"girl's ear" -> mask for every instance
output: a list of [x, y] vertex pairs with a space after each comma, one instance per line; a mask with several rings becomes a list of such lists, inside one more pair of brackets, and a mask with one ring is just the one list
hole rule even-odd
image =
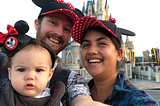
[[52, 68], [49, 73], [49, 76], [48, 81], [51, 79], [54, 72], [54, 69]]
[[117, 59], [117, 61], [121, 61], [121, 60], [123, 53], [123, 49], [121, 47], [120, 50], [116, 51], [118, 52]]
[[11, 81], [10, 77], [11, 79], [11, 68], [8, 68], [8, 76]]

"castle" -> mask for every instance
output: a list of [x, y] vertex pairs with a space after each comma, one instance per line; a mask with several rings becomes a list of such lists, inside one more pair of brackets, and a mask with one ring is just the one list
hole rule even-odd
[[[59, 64], [64, 67], [71, 69], [79, 69], [83, 68], [83, 66], [81, 58], [81, 48], [80, 44], [79, 44], [73, 40], [71, 40], [67, 47], [62, 51], [62, 58], [58, 60]], [[85, 1], [83, 1], [82, 13], [83, 11], [84, 15], [91, 16], [92, 16], [100, 20], [109, 20], [107, 19], [111, 18], [111, 13], [109, 13], [109, 6], [107, 0], [105, 0], [105, 2], [104, 4], [104, 0], [97, 0], [95, 4], [95, 0], [87, 0], [87, 4], [85, 6]], [[132, 41], [130, 41], [128, 35], [127, 38], [125, 42], [121, 41], [122, 47], [124, 51], [123, 56], [123, 60], [130, 61], [131, 61], [130, 56], [130, 52], [133, 52], [134, 50], [134, 46]], [[134, 61], [132, 64], [134, 65]]]

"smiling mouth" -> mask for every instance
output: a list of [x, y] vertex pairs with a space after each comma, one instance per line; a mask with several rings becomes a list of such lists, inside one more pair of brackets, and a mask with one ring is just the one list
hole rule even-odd
[[98, 59], [91, 59], [90, 58], [89, 63], [99, 63], [103, 61], [99, 59]]
[[60, 44], [60, 41], [57, 40], [52, 38], [52, 37], [47, 38], [54, 43], [59, 44]]

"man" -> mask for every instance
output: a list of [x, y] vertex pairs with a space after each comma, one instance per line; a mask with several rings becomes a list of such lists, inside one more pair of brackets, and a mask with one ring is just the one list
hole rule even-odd
[[[62, 0], [58, 0], [61, 2], [58, 2], [51, 0], [46, 1], [42, 0], [32, 0], [35, 4], [41, 7], [42, 9], [38, 17], [39, 18], [35, 20], [35, 28], [37, 31], [37, 33], [36, 38], [45, 41], [54, 51], [57, 56], [59, 52], [60, 52], [68, 45], [70, 37], [71, 37], [71, 30], [74, 23], [79, 19], [77, 15], [73, 12], [74, 10], [73, 6], [69, 3], [66, 3]], [[66, 75], [62, 70], [68, 71], [66, 72], [68, 75], [67, 78], [64, 78], [63, 82], [65, 83], [65, 79], [66, 81], [66, 92], [62, 100], [63, 105], [66, 106], [76, 106], [74, 105], [81, 106], [79, 105], [84, 106], [84, 104], [88, 106], [92, 105], [92, 103], [97, 106], [97, 102], [95, 102], [91, 99], [89, 90], [86, 82], [80, 75], [75, 72], [68, 70], [70, 69], [65, 69], [56, 64], [54, 67], [55, 71], [53, 77], [57, 79], [51, 79], [49, 86], [50, 87], [54, 82], [59, 81], [60, 77], [67, 77], [66, 76]], [[99, 104], [103, 105], [104, 104], [98, 103]], [[67, 73], [67, 72], [71, 72], [69, 73]]]

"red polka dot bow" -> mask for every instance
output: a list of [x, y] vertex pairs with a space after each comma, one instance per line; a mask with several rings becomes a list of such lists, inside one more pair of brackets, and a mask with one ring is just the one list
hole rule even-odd
[[116, 19], [115, 18], [109, 18], [111, 19], [106, 20], [115, 24], [116, 23]]
[[63, 1], [65, 0], [54, 0], [57, 2], [65, 3], [66, 4], [73, 10], [75, 10], [74, 6], [69, 2], [67, 3]]
[[8, 33], [4, 33], [0, 32], [0, 43], [3, 44], [5, 40], [8, 35], [18, 35], [18, 33], [16, 29], [10, 25], [7, 25], [7, 29]]

